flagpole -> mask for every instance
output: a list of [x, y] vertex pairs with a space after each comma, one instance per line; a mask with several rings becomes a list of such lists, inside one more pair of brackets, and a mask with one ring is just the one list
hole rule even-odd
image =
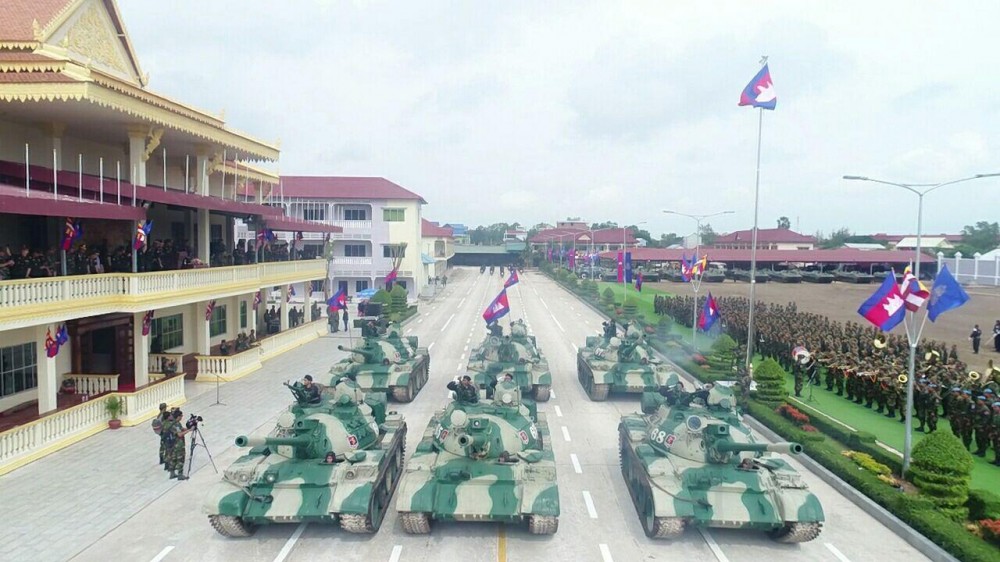
[[756, 172], [754, 206], [754, 220], [752, 234], [750, 281], [748, 324], [748, 335], [746, 365], [747, 372], [751, 372], [754, 344], [754, 332], [753, 315], [755, 306], [756, 260], [758, 229], [759, 199], [760, 168], [762, 131], [763, 108], [759, 108], [759, 115]]

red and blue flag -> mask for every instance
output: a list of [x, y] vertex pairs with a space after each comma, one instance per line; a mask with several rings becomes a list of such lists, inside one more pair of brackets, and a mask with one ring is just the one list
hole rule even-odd
[[487, 325], [494, 323], [510, 312], [510, 307], [505, 287], [487, 307], [482, 314], [483, 319], [486, 321]]
[[719, 313], [716, 302], [713, 296], [709, 293], [698, 320], [698, 328], [702, 331], [707, 332], [719, 318]]
[[67, 251], [71, 249], [73, 243], [81, 238], [83, 233], [82, 227], [79, 222], [67, 217], [65, 225], [64, 236], [62, 242], [62, 249]]
[[516, 270], [512, 269], [509, 277], [504, 284], [504, 288], [508, 288], [518, 283], [519, 279]]
[[153, 225], [153, 220], [147, 220], [137, 222], [137, 228], [134, 243], [134, 249], [139, 250], [147, 243], [149, 234]]
[[882, 331], [888, 332], [904, 320], [906, 309], [904, 305], [904, 299], [897, 284], [894, 272], [890, 272], [877, 291], [860, 306], [857, 312]]
[[329, 311], [347, 309], [347, 296], [345, 288], [341, 288], [327, 300], [328, 309]]
[[747, 85], [740, 96], [739, 106], [750, 106], [763, 109], [774, 110], [776, 106], [776, 94], [773, 86], [773, 82], [769, 73], [768, 64], [764, 65], [752, 80]]
[[637, 291], [641, 292], [643, 280], [641, 271], [636, 274], [636, 279], [635, 286], [637, 290]]

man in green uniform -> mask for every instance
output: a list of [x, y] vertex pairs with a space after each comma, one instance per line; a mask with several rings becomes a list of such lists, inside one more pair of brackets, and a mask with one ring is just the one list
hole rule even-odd
[[186, 458], [186, 445], [184, 436], [190, 431], [182, 425], [182, 419], [183, 413], [179, 408], [175, 408], [171, 413], [168, 421], [164, 426], [162, 431], [167, 433], [166, 437], [168, 450], [166, 457], [166, 469], [169, 471], [171, 479], [185, 480], [189, 477], [185, 475], [183, 469]]
[[464, 375], [459, 379], [453, 380], [446, 385], [448, 389], [455, 392], [456, 396], [456, 400], [460, 403], [468, 403], [473, 404], [479, 402], [479, 391], [477, 386], [472, 383], [472, 378], [468, 375]]

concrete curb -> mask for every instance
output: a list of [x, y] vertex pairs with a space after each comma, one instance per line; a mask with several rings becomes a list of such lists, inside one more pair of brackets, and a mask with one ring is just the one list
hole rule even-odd
[[[924, 555], [935, 562], [960, 562], [955, 557], [859, 491], [851, 486], [806, 454], [795, 456], [801, 464], [860, 508], [873, 517]], [[779, 442], [784, 440], [777, 434], [749, 415], [743, 415], [744, 418], [750, 426], [768, 439]], [[608, 315], [549, 277], [557, 286], [605, 319], [611, 319]], [[689, 380], [701, 384], [699, 380], [665, 356], [661, 351], [653, 349], [658, 357], [672, 365]]]

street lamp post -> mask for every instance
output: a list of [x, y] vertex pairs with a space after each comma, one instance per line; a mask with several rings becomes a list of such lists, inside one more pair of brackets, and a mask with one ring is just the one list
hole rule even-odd
[[[662, 212], [666, 214], [671, 214], [690, 218], [696, 221], [696, 245], [695, 260], [699, 259], [701, 240], [701, 229], [702, 221], [708, 218], [728, 214], [732, 214], [735, 212], [730, 210], [701, 215], [693, 215], [664, 209]], [[702, 278], [704, 272], [696, 279], [692, 278], [691, 283], [694, 294], [694, 299], [692, 319], [692, 345], [696, 350], [697, 317], [697, 307], [698, 295]]]
[[[623, 270], [622, 277], [623, 295], [622, 300], [622, 304], [624, 307], [627, 295], [627, 288], [626, 275], [624, 271], [625, 254], [627, 250], [627, 227], [623, 227], [623, 236], [622, 259]], [[642, 221], [632, 225], [637, 227], [638, 226], [646, 223], [648, 221]]]
[[[911, 459], [912, 443], [912, 416], [916, 350], [922, 329], [914, 319], [915, 312], [909, 311], [910, 322], [905, 325], [909, 346], [908, 367], [906, 389], [906, 401], [904, 446], [902, 471], [904, 475], [908, 471]], [[895, 186], [911, 192], [918, 196], [918, 205], [917, 228], [914, 271], [914, 275], [919, 283], [921, 262], [922, 212], [923, 197], [934, 190], [945, 186], [977, 179], [1000, 176], [1000, 172], [989, 174], [977, 174], [973, 176], [936, 184], [910, 184], [891, 182], [862, 176], [850, 175], [843, 176], [844, 180], [865, 181]]]

